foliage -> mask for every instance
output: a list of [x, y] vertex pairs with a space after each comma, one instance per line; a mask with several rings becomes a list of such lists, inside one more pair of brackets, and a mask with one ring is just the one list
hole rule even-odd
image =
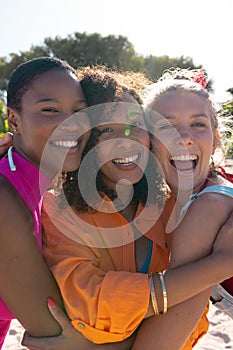
[[[167, 56], [155, 56], [151, 55], [144, 57], [136, 53], [133, 46], [126, 37], [120, 35], [118, 36], [110, 35], [103, 37], [97, 33], [89, 34], [76, 32], [64, 38], [57, 36], [54, 38], [45, 38], [42, 46], [32, 46], [29, 51], [17, 53], [12, 53], [7, 57], [0, 57], [0, 132], [4, 132], [8, 129], [4, 107], [4, 95], [11, 72], [20, 64], [30, 59], [42, 56], [54, 56], [65, 60], [75, 68], [91, 65], [104, 65], [110, 68], [114, 68], [123, 71], [131, 70], [135, 72], [142, 72], [151, 80], [156, 81], [161, 75], [163, 71], [172, 67], [189, 68], [201, 68], [201, 66], [195, 66], [193, 62], [192, 58], [182, 56], [174, 58]], [[209, 79], [207, 89], [212, 91], [212, 81]], [[226, 115], [227, 106], [223, 106], [223, 110]], [[227, 134], [227, 140], [232, 138]]]
[[233, 98], [233, 88], [229, 88], [229, 89], [225, 91], [229, 92], [232, 96]]
[[32, 58], [43, 56], [54, 56], [65, 60], [75, 68], [82, 66], [101, 64], [111, 68], [115, 68], [124, 71], [130, 70], [143, 73], [153, 80], [157, 79], [165, 69], [172, 67], [191, 68], [199, 68], [194, 65], [193, 60], [189, 57], [170, 58], [169, 56], [152, 56], [144, 57], [136, 53], [133, 46], [126, 37], [110, 35], [103, 37], [99, 33], [89, 34], [76, 32], [64, 38], [57, 36], [54, 38], [45, 38], [42, 46], [32, 46], [30, 50], [25, 52], [15, 53], [10, 53], [9, 58], [3, 57], [0, 58], [0, 90], [6, 90], [7, 82], [12, 71], [20, 64]]
[[0, 137], [2, 137], [4, 133], [8, 131], [8, 126], [7, 117], [6, 113], [5, 102], [3, 98], [0, 98]]
[[223, 141], [224, 147], [226, 150], [226, 156], [230, 158], [233, 158], [233, 99], [229, 101], [222, 104], [222, 108], [219, 115], [220, 115], [220, 119], [222, 127]]
[[21, 54], [12, 53], [10, 54], [8, 59], [5, 57], [0, 57], [0, 90], [6, 90], [8, 80], [10, 75], [15, 68], [20, 64], [30, 59], [42, 56], [48, 56], [48, 53], [46, 49], [47, 48], [35, 46], [37, 47], [32, 46], [30, 51], [22, 52], [19, 53]]

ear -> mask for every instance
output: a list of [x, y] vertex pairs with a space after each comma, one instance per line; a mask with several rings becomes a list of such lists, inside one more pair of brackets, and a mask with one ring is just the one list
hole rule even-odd
[[14, 133], [14, 134], [19, 133], [20, 118], [18, 112], [11, 108], [7, 108], [7, 114], [9, 127], [11, 128]]

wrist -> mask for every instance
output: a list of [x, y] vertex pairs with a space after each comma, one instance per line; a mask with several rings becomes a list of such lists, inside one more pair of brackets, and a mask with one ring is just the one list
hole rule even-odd
[[222, 251], [213, 251], [213, 253], [209, 256], [212, 262], [213, 266], [213, 273], [217, 280], [216, 283], [219, 283], [226, 279], [227, 279], [233, 276], [233, 265], [232, 258], [228, 256], [229, 255]]

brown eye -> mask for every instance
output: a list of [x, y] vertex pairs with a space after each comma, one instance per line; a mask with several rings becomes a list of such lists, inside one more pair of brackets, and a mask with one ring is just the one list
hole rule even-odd
[[136, 121], [134, 122], [133, 122], [128, 126], [131, 128], [138, 127], [142, 124], [140, 122]]
[[49, 112], [54, 113], [58, 112], [58, 110], [54, 108], [50, 107], [45, 107], [47, 108], [43, 108], [42, 111], [45, 112]]
[[107, 127], [101, 130], [102, 133], [106, 133], [113, 132], [113, 129], [109, 127]]
[[196, 122], [192, 124], [192, 126], [200, 128], [202, 128], [206, 126], [204, 123], [200, 122]]

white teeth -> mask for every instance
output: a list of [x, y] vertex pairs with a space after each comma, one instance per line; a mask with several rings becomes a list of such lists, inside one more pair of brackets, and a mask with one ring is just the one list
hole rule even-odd
[[73, 141], [69, 141], [71, 140], [67, 141], [53, 141], [52, 143], [56, 146], [60, 147], [69, 148], [77, 146], [78, 142], [77, 140]]
[[113, 160], [114, 163], [119, 164], [125, 164], [132, 163], [136, 161], [138, 159], [139, 155], [138, 154], [136, 155], [124, 158], [118, 158]]
[[170, 158], [171, 160], [176, 161], [190, 161], [195, 160], [197, 159], [197, 155], [176, 155], [178, 156], [174, 156]]

